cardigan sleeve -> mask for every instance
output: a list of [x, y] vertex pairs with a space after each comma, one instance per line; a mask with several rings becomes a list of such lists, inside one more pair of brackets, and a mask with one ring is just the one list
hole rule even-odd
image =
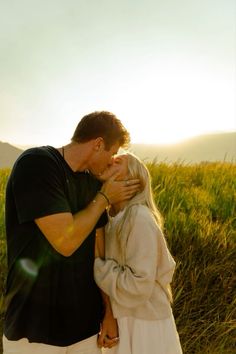
[[119, 304], [126, 307], [135, 307], [143, 303], [150, 298], [155, 283], [157, 264], [157, 242], [159, 229], [148, 209], [146, 207], [139, 209], [133, 222], [132, 230], [128, 236], [127, 245], [125, 252], [125, 264], [121, 265], [114, 259], [109, 259], [103, 260], [100, 258], [96, 258], [95, 263], [95, 280], [100, 288], [115, 301]]

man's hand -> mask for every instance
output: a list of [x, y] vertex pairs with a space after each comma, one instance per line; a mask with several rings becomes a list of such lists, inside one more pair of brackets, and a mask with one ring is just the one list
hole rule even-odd
[[110, 204], [114, 204], [120, 202], [131, 199], [137, 192], [140, 192], [140, 180], [138, 179], [131, 179], [120, 181], [116, 180], [116, 175], [118, 174], [115, 174], [104, 183], [103, 184], [101, 191], [106, 195], [109, 200]]

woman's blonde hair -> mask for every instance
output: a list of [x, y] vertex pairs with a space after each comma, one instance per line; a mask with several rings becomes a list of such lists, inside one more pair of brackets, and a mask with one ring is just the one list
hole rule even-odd
[[162, 230], [163, 224], [163, 220], [161, 215], [155, 204], [151, 183], [151, 177], [148, 169], [144, 163], [136, 156], [129, 152], [125, 154], [128, 161], [128, 172], [129, 178], [134, 179], [139, 179], [141, 186], [141, 190], [128, 202], [126, 206], [124, 215], [118, 228], [118, 236], [122, 231], [125, 227], [125, 232], [130, 231], [126, 229], [127, 225], [132, 223], [131, 212], [133, 217], [134, 207], [136, 205], [143, 205], [147, 206], [153, 215], [158, 225]]
[[[154, 199], [151, 183], [151, 177], [148, 169], [144, 163], [136, 156], [130, 152], [126, 154], [128, 161], [128, 170], [129, 178], [140, 179], [141, 189], [127, 204], [125, 208], [124, 214], [117, 226], [116, 237], [117, 237], [123, 264], [125, 265], [126, 255], [125, 257], [127, 243], [128, 239], [127, 236], [130, 232], [132, 228], [133, 221], [138, 208], [135, 206], [142, 205], [148, 207], [161, 230], [163, 227], [163, 219], [159, 211], [156, 206]], [[173, 302], [171, 287], [168, 283], [165, 290], [171, 304]]]

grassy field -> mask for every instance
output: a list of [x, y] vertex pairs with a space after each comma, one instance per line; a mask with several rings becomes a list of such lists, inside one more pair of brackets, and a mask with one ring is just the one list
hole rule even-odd
[[[169, 246], [177, 263], [177, 267], [173, 283], [174, 303], [173, 308], [184, 353], [191, 354], [231, 354], [236, 353], [236, 275], [235, 271], [236, 249], [236, 165], [228, 163], [207, 163], [188, 166], [183, 164], [168, 165], [152, 163], [148, 165], [151, 173], [156, 202], [165, 219], [165, 231]], [[1, 332], [4, 309], [3, 302], [3, 293], [6, 270], [6, 255], [4, 227], [4, 194], [6, 181], [9, 171], [0, 169], [0, 292]]]

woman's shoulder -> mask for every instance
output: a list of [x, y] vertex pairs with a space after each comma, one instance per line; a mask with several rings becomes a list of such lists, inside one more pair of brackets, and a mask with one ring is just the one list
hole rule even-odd
[[131, 206], [131, 210], [132, 214], [137, 216], [140, 217], [152, 217], [153, 215], [152, 211], [144, 204], [135, 204]]
[[148, 222], [149, 226], [159, 234], [163, 234], [162, 228], [158, 223], [157, 219], [154, 215], [153, 213], [148, 206], [142, 204], [138, 204], [136, 208], [136, 216], [140, 223], [144, 223], [147, 225]]
[[154, 227], [158, 227], [157, 223], [152, 211], [146, 205], [142, 204], [137, 204], [132, 206], [132, 213], [136, 220], [139, 220], [139, 222], [147, 222], [151, 223]]

